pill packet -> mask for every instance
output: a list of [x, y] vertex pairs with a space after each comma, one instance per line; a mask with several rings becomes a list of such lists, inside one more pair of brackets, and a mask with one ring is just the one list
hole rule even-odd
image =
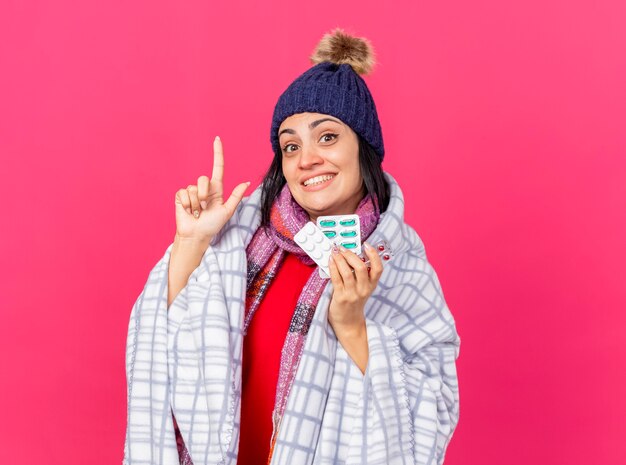
[[318, 217], [316, 222], [318, 227], [332, 242], [338, 246], [342, 246], [358, 255], [362, 253], [360, 222], [360, 217], [356, 214], [348, 214], [346, 215], [331, 215]]
[[[392, 259], [394, 255], [389, 245], [388, 241], [383, 239], [379, 241], [375, 244], [371, 244], [375, 249], [381, 258], [384, 266], [385, 262], [387, 262]], [[370, 260], [364, 250], [359, 256], [364, 263], [369, 266], [370, 264]]]
[[294, 235], [294, 239], [297, 244], [316, 262], [319, 267], [319, 273], [322, 278], [330, 278], [328, 264], [331, 253], [332, 243], [320, 229], [313, 222], [309, 221], [304, 227]]
[[[359, 230], [358, 236], [348, 236], [350, 239], [359, 238], [359, 247], [352, 247], [358, 251], [357, 256], [367, 265], [369, 270], [370, 261], [366, 253], [360, 246], [360, 225], [358, 222], [358, 215], [337, 215], [318, 218], [318, 221], [324, 221], [324, 218], [331, 218], [336, 224], [323, 223], [323, 228], [318, 227], [315, 223], [309, 222], [293, 237], [296, 242], [316, 263], [319, 267], [318, 271], [320, 276], [325, 279], [329, 279], [330, 275], [328, 264], [332, 251], [332, 245], [337, 242], [332, 241], [324, 231], [335, 231], [348, 230], [357, 226]], [[383, 264], [392, 259], [393, 253], [387, 241], [383, 239], [371, 244], [382, 259]], [[348, 217], [355, 217], [346, 220], [354, 219], [354, 222], [342, 225], [339, 223], [338, 216], [344, 220]], [[339, 240], [338, 244], [342, 245], [341, 240], [347, 236], [335, 235]]]
[[[342, 246], [358, 255], [362, 252], [360, 226], [360, 219], [358, 214], [347, 214], [345, 215], [328, 215], [318, 217], [316, 221], [317, 226], [332, 243], [338, 246]], [[326, 270], [322, 271], [320, 268], [319, 273], [321, 277], [326, 278], [331, 274]]]

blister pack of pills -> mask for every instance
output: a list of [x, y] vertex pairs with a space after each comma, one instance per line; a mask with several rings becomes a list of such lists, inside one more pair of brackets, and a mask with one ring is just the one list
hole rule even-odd
[[[374, 247], [381, 258], [384, 266], [385, 262], [389, 261], [393, 256], [390, 246], [386, 240], [382, 240], [374, 244], [370, 244]], [[358, 255], [364, 263], [367, 265], [369, 270], [370, 260], [364, 251]]]
[[294, 239], [297, 244], [318, 264], [320, 276], [324, 278], [330, 278], [328, 264], [331, 253], [332, 243], [320, 229], [313, 222], [309, 221], [300, 231], [294, 235]]
[[324, 234], [328, 238], [334, 243], [342, 246], [358, 255], [362, 252], [361, 244], [360, 221], [358, 214], [351, 214], [347, 215], [341, 215], [321, 216], [317, 218], [317, 226]]
[[[335, 228], [340, 229], [346, 227], [353, 227], [356, 225], [360, 228], [357, 215], [339, 215], [343, 217], [348, 216], [356, 216], [355, 224], [343, 224], [331, 225], [327, 223], [324, 224], [324, 229], [318, 227], [312, 222], [308, 222], [294, 237], [295, 242], [319, 265], [319, 273], [322, 278], [329, 278], [330, 274], [328, 266], [330, 256], [333, 243], [326, 232], [331, 231]], [[387, 241], [382, 240], [371, 244], [382, 259], [383, 265], [394, 256]], [[358, 233], [358, 247], [347, 248], [347, 250], [358, 250], [357, 256], [367, 265], [369, 270], [370, 261], [366, 253], [361, 250], [360, 236], [360, 232]], [[319, 221], [330, 217], [320, 217]], [[349, 236], [353, 241], [355, 236]], [[338, 244], [343, 245], [340, 241]]]

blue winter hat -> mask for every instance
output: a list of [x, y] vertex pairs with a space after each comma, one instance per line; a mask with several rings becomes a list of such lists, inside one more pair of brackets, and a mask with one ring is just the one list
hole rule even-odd
[[278, 130], [283, 120], [294, 114], [305, 112], [321, 113], [335, 116], [349, 126], [371, 145], [382, 161], [385, 153], [381, 128], [373, 98], [364, 80], [360, 75], [369, 73], [375, 62], [373, 47], [366, 39], [350, 36], [340, 29], [336, 29], [323, 37], [310, 59], [314, 65], [293, 81], [279, 98], [273, 113], [270, 140], [275, 153], [280, 151]]

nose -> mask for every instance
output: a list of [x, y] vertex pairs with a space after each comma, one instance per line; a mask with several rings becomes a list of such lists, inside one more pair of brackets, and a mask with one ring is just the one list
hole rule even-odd
[[299, 167], [302, 169], [309, 169], [315, 165], [324, 163], [323, 159], [314, 146], [307, 146], [302, 148], [299, 163]]

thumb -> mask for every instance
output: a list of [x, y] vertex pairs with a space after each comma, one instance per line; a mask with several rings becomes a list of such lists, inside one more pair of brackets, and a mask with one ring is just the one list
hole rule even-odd
[[187, 210], [188, 213], [191, 213], [191, 210], [188, 206], [186, 210], [182, 203], [182, 201], [178, 194], [175, 197], [175, 210], [177, 215], [178, 213], [182, 214]]
[[246, 182], [236, 186], [228, 199], [224, 204], [231, 216], [242, 199], [246, 190], [250, 184], [250, 182]]

